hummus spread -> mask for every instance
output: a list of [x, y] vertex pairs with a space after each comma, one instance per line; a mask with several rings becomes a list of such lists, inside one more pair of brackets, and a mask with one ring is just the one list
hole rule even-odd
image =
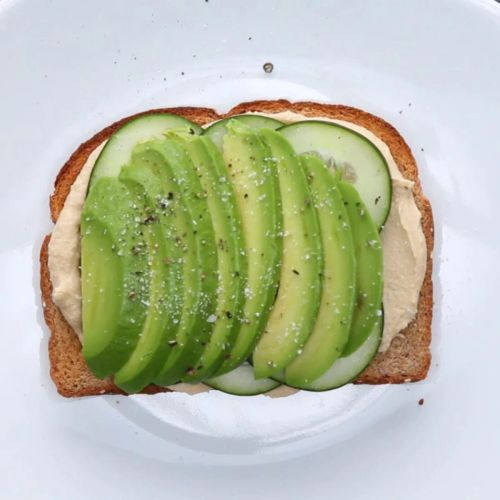
[[71, 188], [51, 236], [48, 249], [48, 266], [53, 289], [52, 296], [53, 301], [59, 308], [64, 317], [82, 341], [81, 285], [80, 268], [80, 218], [92, 169], [105, 143], [101, 143], [89, 156], [80, 173]]
[[[308, 117], [288, 111], [274, 114], [257, 113], [275, 118], [285, 123], [317, 119], [337, 123], [361, 134], [371, 141], [380, 151], [386, 160], [388, 165], [393, 184], [393, 197], [390, 213], [381, 234], [384, 258], [384, 328], [380, 351], [387, 350], [393, 338], [407, 326], [416, 315], [419, 295], [426, 269], [427, 249], [421, 223], [421, 215], [416, 205], [412, 190], [414, 183], [404, 178], [399, 170], [387, 144], [366, 128], [350, 122], [319, 117]], [[105, 141], [93, 151], [73, 184], [53, 231], [49, 246], [48, 265], [53, 288], [53, 301], [82, 341], [81, 290], [80, 267], [80, 216], [85, 199], [87, 187], [93, 167], [105, 143]], [[210, 389], [205, 385], [178, 384], [170, 388], [194, 395]], [[286, 387], [279, 387], [266, 394], [272, 397], [286, 396], [297, 391]]]

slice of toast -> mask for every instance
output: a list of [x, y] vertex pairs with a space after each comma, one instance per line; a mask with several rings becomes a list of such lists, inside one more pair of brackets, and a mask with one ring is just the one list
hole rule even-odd
[[[416, 318], [393, 340], [389, 349], [384, 353], [379, 353], [365, 371], [356, 379], [354, 383], [367, 384], [398, 383], [419, 381], [426, 377], [431, 361], [430, 347], [433, 300], [432, 269], [432, 254], [434, 239], [434, 230], [432, 212], [429, 201], [423, 195], [419, 179], [417, 166], [410, 149], [396, 129], [382, 119], [361, 110], [352, 107], [305, 102], [291, 103], [285, 100], [243, 102], [221, 116], [214, 109], [187, 107], [152, 110], [125, 118], [109, 126], [79, 146], [62, 168], [56, 178], [54, 190], [50, 198], [51, 221], [56, 222], [72, 185], [92, 151], [122, 125], [140, 115], [163, 112], [180, 115], [200, 125], [237, 114], [249, 112], [275, 113], [283, 111], [290, 111], [313, 117], [323, 117], [350, 121], [370, 130], [387, 144], [403, 176], [415, 182], [414, 193], [417, 205], [422, 215], [422, 224], [427, 246], [427, 269], [420, 294]], [[109, 379], [101, 380], [94, 376], [83, 359], [80, 341], [52, 300], [52, 287], [48, 267], [48, 245], [50, 238], [49, 234], [43, 241], [40, 255], [41, 273], [40, 277], [44, 316], [51, 333], [49, 343], [50, 374], [60, 394], [67, 397], [76, 397], [103, 394], [125, 394]], [[141, 391], [148, 394], [169, 391], [165, 388], [151, 385]]]

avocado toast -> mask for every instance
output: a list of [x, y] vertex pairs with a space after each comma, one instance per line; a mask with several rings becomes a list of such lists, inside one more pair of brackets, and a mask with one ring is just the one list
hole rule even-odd
[[[420, 291], [416, 316], [392, 341], [386, 352], [378, 353], [368, 366], [356, 379], [356, 383], [398, 383], [421, 380], [426, 376], [429, 366], [432, 311], [432, 268], [433, 224], [430, 204], [422, 194], [415, 162], [410, 150], [397, 131], [381, 119], [357, 109], [341, 106], [310, 103], [290, 103], [286, 101], [263, 101], [240, 104], [224, 115], [219, 115], [213, 110], [201, 108], [178, 108], [152, 111], [141, 115], [176, 115], [187, 119], [200, 126], [245, 113], [259, 113], [272, 114], [289, 111], [319, 120], [323, 118], [351, 122], [369, 130], [387, 144], [400, 172], [404, 178], [414, 182], [412, 192], [421, 217], [421, 222], [426, 248], [425, 274]], [[44, 241], [41, 254], [41, 282], [45, 319], [51, 331], [49, 347], [52, 377], [60, 393], [65, 396], [80, 396], [107, 393], [124, 393], [110, 378], [100, 379], [95, 376], [82, 356], [80, 340], [52, 299], [52, 286], [48, 263], [49, 235]], [[274, 361], [276, 342], [258, 343], [258, 335], [247, 325], [245, 335], [229, 340], [240, 347], [237, 362], [216, 354], [218, 367], [213, 373], [221, 375], [245, 360], [257, 345], [255, 360], [263, 376], [270, 375], [296, 386], [301, 384], [301, 369], [290, 362], [290, 350], [280, 351], [281, 359]], [[92, 152], [114, 133], [137, 116], [125, 119], [107, 128], [82, 145], [71, 157], [58, 175], [50, 205], [53, 222], [57, 221], [72, 185]], [[267, 275], [266, 290], [269, 297], [263, 310], [267, 310], [267, 318], [277, 335], [283, 331], [271, 309], [275, 297], [277, 304], [286, 304], [286, 294], [293, 284], [286, 289], [278, 288], [278, 283], [283, 280], [277, 273]], [[251, 156], [268, 148], [265, 158], [271, 148], [280, 149], [279, 157], [287, 155], [282, 140], [270, 131], [254, 139], [260, 142], [259, 147], [253, 146]], [[314, 297], [320, 285], [314, 280], [314, 262], [318, 266], [322, 252], [310, 252], [316, 256], [310, 261], [309, 297]], [[298, 351], [303, 350], [307, 354], [307, 340], [312, 338], [311, 320], [301, 325]], [[310, 311], [302, 311], [297, 317], [317, 316], [320, 303], [317, 295], [316, 299], [308, 301]], [[291, 175], [289, 189], [295, 194], [293, 200], [300, 200], [301, 187], [297, 175]], [[150, 384], [141, 390], [147, 393], [165, 391], [164, 380], [158, 380], [162, 385]], [[377, 222], [380, 227], [385, 220], [380, 200], [374, 202], [379, 212]], [[296, 172], [299, 167], [295, 160], [288, 160], [284, 171]], [[382, 326], [374, 321], [363, 335], [363, 342], [371, 335], [371, 329]], [[311, 250], [321, 245], [320, 238], [317, 234], [309, 243]], [[262, 186], [272, 194], [273, 179], [267, 179]], [[312, 228], [319, 223], [309, 217], [304, 224]], [[315, 162], [314, 158], [303, 157], [300, 166], [307, 170], [302, 163]], [[268, 256], [276, 263], [280, 258], [279, 247], [274, 256]], [[196, 380], [196, 373], [188, 373], [186, 381]], [[291, 315], [293, 308], [283, 307], [283, 313]], [[287, 224], [278, 218], [273, 224]], [[267, 209], [267, 217], [273, 213], [273, 209]], [[293, 275], [300, 270], [291, 267]], [[291, 142], [297, 152], [297, 147], [292, 137]], [[172, 286], [174, 290], [177, 282], [172, 279]], [[289, 224], [294, 224], [297, 219], [290, 219]], [[299, 286], [294, 293], [302, 293]], [[257, 133], [244, 131], [249, 136]], [[374, 308], [372, 316], [380, 308]], [[176, 377], [166, 380], [171, 383]], [[284, 374], [278, 372], [285, 367]], [[187, 368], [193, 370], [188, 362]], [[290, 368], [292, 375], [286, 373]]]

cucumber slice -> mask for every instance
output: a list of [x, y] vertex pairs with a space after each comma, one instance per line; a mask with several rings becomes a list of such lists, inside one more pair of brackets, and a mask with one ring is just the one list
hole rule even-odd
[[[383, 315], [373, 327], [371, 332], [366, 340], [356, 351], [349, 355], [344, 357], [338, 358], [328, 370], [324, 374], [314, 381], [308, 384], [301, 385], [300, 389], [317, 392], [330, 390], [338, 388], [354, 380], [371, 362], [376, 354], [382, 338], [383, 326]], [[278, 375], [272, 375], [275, 380], [280, 381], [284, 380], [283, 371]]]
[[385, 223], [390, 210], [392, 195], [392, 184], [387, 162], [376, 146], [362, 135], [352, 130], [337, 124], [319, 121], [304, 121], [282, 127], [278, 130], [290, 141], [297, 154], [310, 153], [315, 153], [322, 157], [328, 164], [333, 166], [337, 169], [345, 169], [345, 179], [351, 182], [355, 186], [373, 219], [379, 228]]
[[246, 125], [251, 128], [268, 128], [274, 130], [283, 127], [283, 123], [275, 119], [259, 115], [235, 115], [216, 122], [205, 129], [204, 134], [208, 136], [216, 145], [221, 151], [223, 143], [223, 138], [227, 131], [227, 125], [230, 120], [237, 119]]
[[243, 396], [251, 396], [266, 393], [282, 384], [278, 381], [268, 378], [255, 380], [253, 368], [250, 364], [244, 363], [228, 373], [215, 377], [203, 382], [208, 386], [229, 394]]
[[199, 135], [203, 132], [202, 128], [188, 120], [182, 117], [176, 115], [161, 113], [141, 116], [132, 120], [116, 131], [110, 138], [101, 152], [97, 160], [93, 169], [89, 185], [89, 189], [100, 177], [118, 177], [121, 167], [130, 163], [133, 148], [139, 143], [154, 139], [163, 139], [165, 131], [174, 128], [179, 128], [188, 129], [191, 133]]

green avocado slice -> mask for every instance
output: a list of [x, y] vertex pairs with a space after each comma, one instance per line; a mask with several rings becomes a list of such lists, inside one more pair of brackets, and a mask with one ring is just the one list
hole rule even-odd
[[313, 330], [300, 355], [286, 367], [284, 382], [295, 387], [308, 387], [309, 383], [324, 374], [342, 353], [348, 340], [354, 306], [356, 278], [356, 267], [353, 238], [349, 220], [338, 184], [337, 178], [318, 157], [304, 154], [300, 158], [308, 177], [312, 201], [319, 218], [324, 259], [324, 266], [322, 274], [322, 292], [319, 310]]
[[[299, 389], [310, 391], [326, 391], [338, 388], [353, 381], [371, 362], [377, 353], [382, 337], [384, 320], [383, 322], [383, 313], [375, 322], [371, 332], [363, 344], [351, 354], [337, 358], [333, 364], [319, 377], [315, 380], [296, 387]], [[274, 380], [284, 383], [284, 372], [273, 375]]]
[[218, 292], [216, 316], [213, 331], [200, 359], [192, 373], [185, 375], [182, 381], [193, 383], [210, 377], [221, 365], [233, 346], [239, 329], [244, 299], [243, 293], [247, 270], [246, 265], [245, 247], [240, 218], [233, 189], [221, 153], [208, 137], [188, 135], [186, 134], [180, 138], [186, 148], [194, 165], [205, 193], [217, 243], [218, 267]]
[[248, 265], [248, 273], [245, 283], [245, 300], [240, 328], [234, 345], [228, 357], [217, 371], [216, 376], [229, 372], [248, 358], [252, 352], [264, 329], [277, 292], [282, 253], [282, 225], [281, 202], [276, 166], [270, 159], [270, 151], [256, 132], [236, 120], [232, 120], [226, 125], [228, 133], [224, 136], [223, 147], [223, 155], [233, 186], [239, 211], [241, 215], [242, 228], [246, 247], [245, 252]]
[[368, 337], [378, 319], [382, 316], [383, 270], [383, 258], [382, 247], [378, 229], [355, 187], [348, 182], [340, 181], [339, 186], [350, 222], [354, 243], [357, 268], [356, 273], [356, 297], [348, 343], [344, 349], [343, 356], [348, 356], [358, 349]]
[[168, 197], [157, 177], [150, 169], [144, 168], [144, 164], [155, 162], [154, 155], [146, 153], [135, 157], [135, 161], [122, 169], [119, 179], [137, 194], [146, 207], [146, 223], [144, 229], [145, 245], [137, 251], [146, 252], [148, 274], [150, 278], [150, 296], [145, 304], [147, 308], [147, 316], [135, 350], [125, 364], [114, 375], [115, 384], [128, 393], [138, 392], [151, 382], [158, 373], [171, 350], [171, 345], [175, 340], [182, 311], [182, 248], [174, 242], [180, 237], [177, 230], [175, 216], [169, 205]]
[[92, 372], [99, 378], [104, 378], [112, 374], [122, 366], [133, 352], [146, 318], [146, 303], [149, 299], [149, 279], [146, 254], [135, 250], [144, 246], [144, 208], [127, 187], [115, 178], [102, 178], [94, 184], [87, 197], [81, 215], [81, 265], [82, 287], [83, 355]]
[[263, 334], [253, 353], [253, 363], [256, 379], [270, 377], [290, 364], [301, 351], [313, 329], [319, 306], [321, 294], [321, 276], [323, 265], [323, 256], [320, 230], [317, 213], [312, 201], [305, 172], [289, 142], [280, 133], [267, 129], [263, 129], [258, 133], [269, 148], [277, 169], [281, 194], [283, 221], [283, 256], [281, 269], [279, 290]]
[[163, 187], [172, 199], [172, 209], [176, 211], [179, 226], [180, 240], [184, 255], [183, 264], [183, 280], [184, 284], [182, 312], [175, 343], [161, 370], [155, 378], [155, 383], [164, 386], [176, 383], [186, 375], [194, 371], [205, 346], [211, 335], [216, 317], [216, 296], [218, 277], [217, 251], [214, 230], [206, 198], [194, 166], [186, 150], [179, 139], [175, 134], [169, 134], [167, 138], [139, 145], [136, 149], [136, 155], [143, 151], [154, 151], [158, 162], [152, 167], [157, 174]]
[[227, 126], [230, 122], [235, 120], [253, 129], [268, 128], [274, 130], [284, 126], [284, 124], [276, 119], [261, 115], [255, 114], [244, 114], [240, 115], [236, 115], [217, 121], [205, 129], [203, 133], [206, 137], [207, 135], [217, 147], [222, 151], [224, 137], [228, 131]]

